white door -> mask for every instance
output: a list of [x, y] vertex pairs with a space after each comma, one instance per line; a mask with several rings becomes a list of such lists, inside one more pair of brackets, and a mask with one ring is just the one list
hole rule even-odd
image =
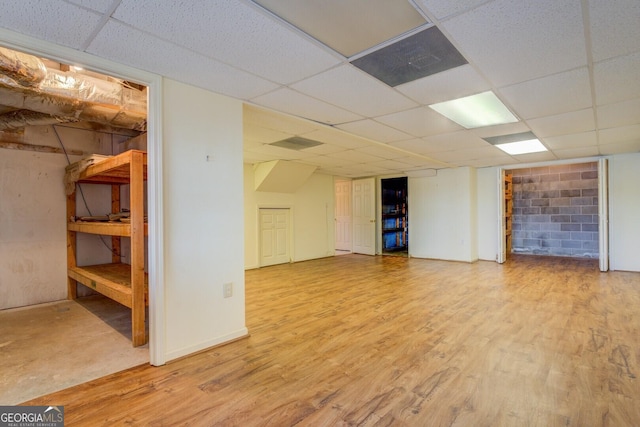
[[375, 255], [375, 239], [376, 235], [375, 230], [375, 178], [366, 178], [352, 181], [353, 205], [353, 252], [370, 255]]
[[335, 250], [352, 251], [352, 216], [351, 212], [352, 198], [352, 181], [336, 181], [335, 186]]
[[598, 188], [599, 192], [598, 197], [599, 221], [599, 263], [600, 271], [604, 272], [609, 270], [609, 237], [608, 233], [609, 229], [608, 210], [608, 166], [607, 159], [599, 159], [598, 164], [598, 172], [599, 184]]
[[260, 266], [266, 266], [290, 262], [290, 238], [289, 234], [290, 226], [290, 209], [260, 209], [260, 231], [261, 241]]
[[497, 187], [498, 194], [497, 201], [498, 199], [499, 225], [498, 227], [499, 231], [499, 245], [496, 260], [499, 263], [504, 263], [507, 257], [506, 248], [506, 227], [505, 204], [505, 169], [498, 169], [498, 189]]

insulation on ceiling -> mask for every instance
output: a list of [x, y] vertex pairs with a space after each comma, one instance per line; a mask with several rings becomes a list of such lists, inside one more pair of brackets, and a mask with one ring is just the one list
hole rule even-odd
[[[104, 80], [71, 71], [64, 71], [48, 69], [41, 60], [33, 56], [0, 47], [0, 102], [4, 105], [21, 110], [28, 110], [53, 116], [59, 121], [88, 121], [123, 128], [142, 131], [146, 130], [147, 103], [146, 98], [146, 91], [141, 91], [123, 86], [121, 82]], [[4, 128], [4, 115], [0, 115], [0, 129]], [[15, 125], [15, 116], [6, 118]]]

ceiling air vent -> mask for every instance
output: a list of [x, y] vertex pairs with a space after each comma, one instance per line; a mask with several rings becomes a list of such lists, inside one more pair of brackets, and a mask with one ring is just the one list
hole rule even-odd
[[295, 150], [300, 150], [313, 147], [324, 144], [321, 142], [296, 136], [272, 143], [269, 145]]
[[431, 27], [352, 61], [352, 64], [388, 85], [393, 87], [456, 67], [467, 64], [465, 59], [441, 32], [437, 27]]

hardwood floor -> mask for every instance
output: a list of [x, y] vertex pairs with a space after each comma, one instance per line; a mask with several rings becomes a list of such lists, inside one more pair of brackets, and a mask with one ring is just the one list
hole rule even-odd
[[501, 265], [489, 261], [471, 264], [392, 257], [343, 256], [253, 270], [246, 273], [247, 323], [251, 337], [158, 367], [141, 366], [28, 402], [43, 405], [64, 405], [67, 425], [266, 426], [310, 425], [419, 426], [640, 426], [640, 274], [624, 272], [599, 273], [596, 262], [575, 259], [519, 257]]

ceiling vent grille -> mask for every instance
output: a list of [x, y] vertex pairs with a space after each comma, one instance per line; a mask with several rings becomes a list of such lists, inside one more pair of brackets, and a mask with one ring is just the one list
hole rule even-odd
[[321, 142], [301, 137], [296, 136], [275, 142], [270, 144], [274, 146], [295, 150], [301, 150], [324, 144]]
[[352, 64], [388, 85], [393, 87], [453, 68], [466, 64], [466, 60], [455, 48], [437, 27], [431, 27], [426, 29], [352, 61]]

